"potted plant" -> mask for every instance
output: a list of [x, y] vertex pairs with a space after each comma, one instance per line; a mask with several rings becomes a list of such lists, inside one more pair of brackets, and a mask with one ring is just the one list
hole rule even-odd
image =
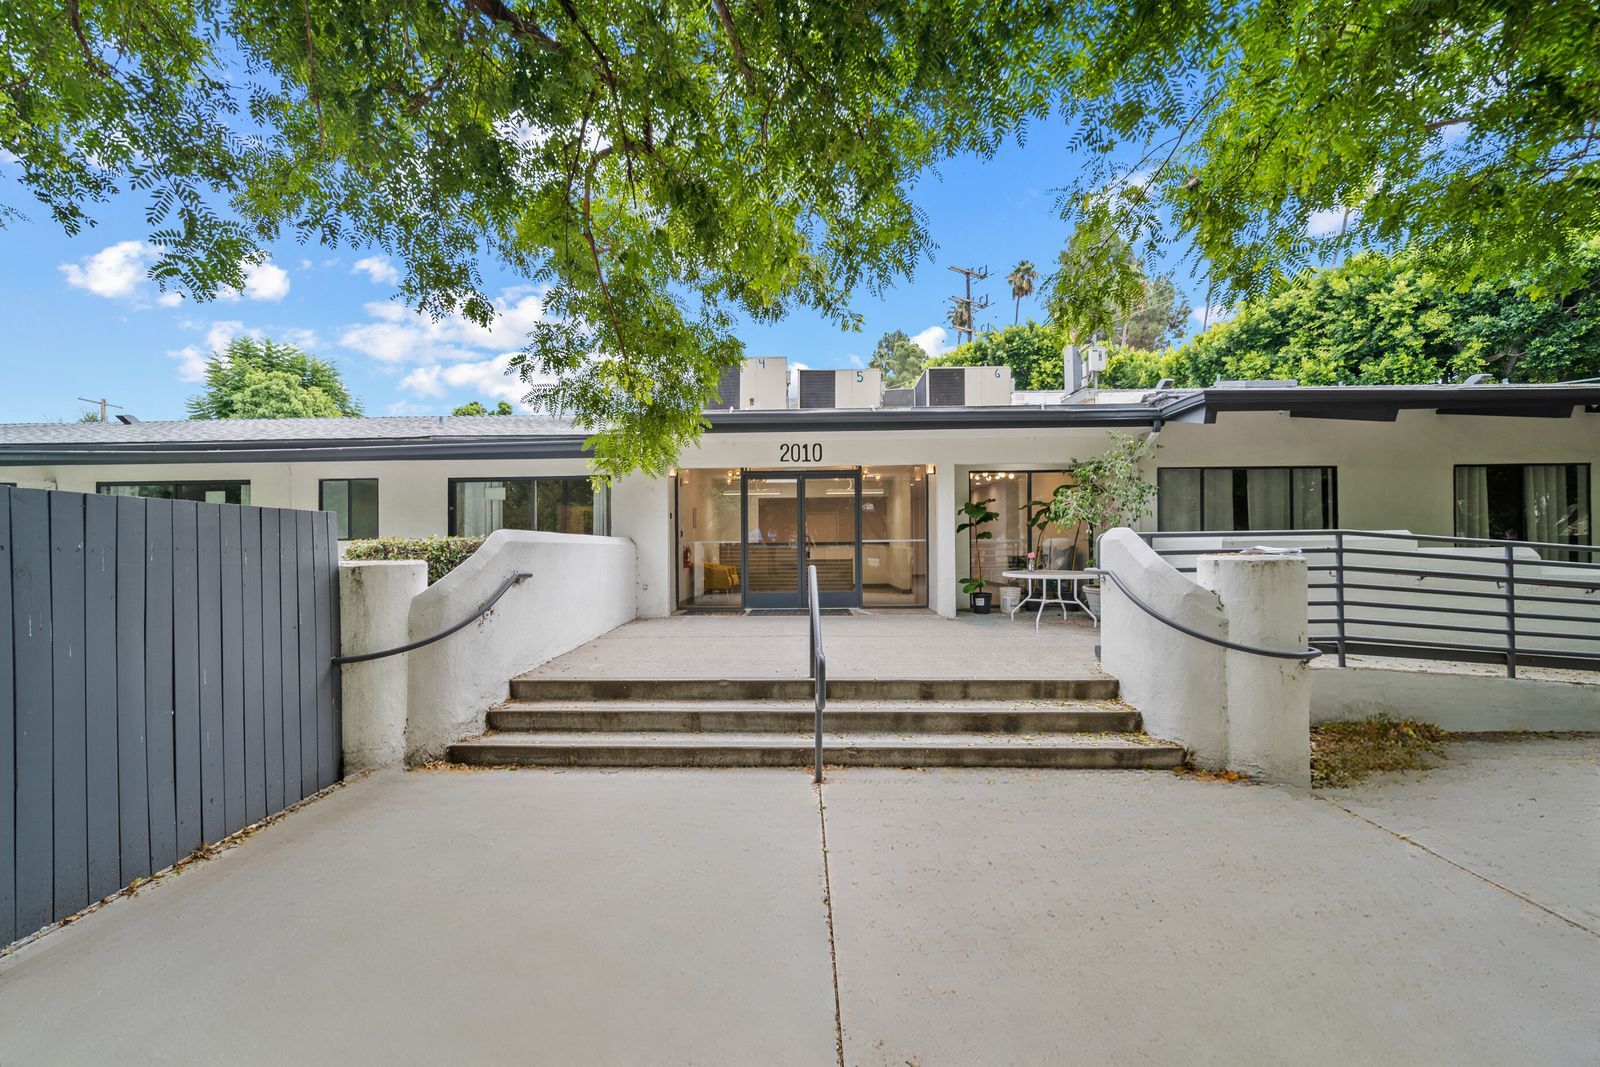
[[[960, 514], [966, 519], [956, 527], [956, 534], [968, 530], [973, 531], [971, 535], [974, 540], [992, 539], [992, 532], [980, 528], [999, 518], [999, 514], [988, 507], [996, 498], [989, 498], [982, 501], [969, 501], [961, 507]], [[986, 583], [982, 576], [982, 553], [974, 553], [974, 574], [960, 581], [963, 592], [969, 595], [972, 611], [976, 614], [989, 614], [992, 603], [992, 594], [986, 591]]]
[[[1112, 448], [1084, 462], [1075, 460], [1069, 465], [1070, 483], [1057, 488], [1045, 513], [1049, 523], [1080, 532], [1087, 527], [1089, 537], [1089, 569], [1097, 567], [1098, 533], [1120, 525], [1128, 525], [1151, 514], [1156, 488], [1140, 468], [1140, 462], [1160, 447], [1153, 440], [1112, 432]], [[1093, 610], [1098, 614], [1098, 582], [1086, 589]]]

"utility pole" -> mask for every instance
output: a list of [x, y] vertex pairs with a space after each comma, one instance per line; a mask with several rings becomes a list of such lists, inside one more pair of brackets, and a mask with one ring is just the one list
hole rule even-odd
[[952, 266], [947, 269], [965, 276], [965, 297], [953, 295], [949, 298], [957, 312], [952, 318], [952, 325], [959, 338], [964, 333], [967, 341], [975, 340], [975, 312], [990, 307], [989, 297], [985, 296], [975, 304], [972, 294], [972, 282], [986, 280], [989, 275], [988, 268], [967, 268]]
[[95, 399], [82, 397], [76, 398], [84, 402], [99, 405], [99, 421], [104, 422], [108, 421], [108, 408], [115, 408], [122, 409], [123, 405], [110, 404], [106, 398]]

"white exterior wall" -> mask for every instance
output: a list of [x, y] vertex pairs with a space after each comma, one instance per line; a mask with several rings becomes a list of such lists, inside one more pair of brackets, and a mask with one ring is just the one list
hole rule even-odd
[[[1590, 463], [1592, 508], [1600, 511], [1600, 414], [1579, 412], [1567, 419], [1438, 416], [1425, 412], [1401, 412], [1394, 423], [1292, 418], [1276, 413], [1224, 413], [1214, 425], [1169, 423], [1156, 437], [1162, 447], [1148, 464], [1153, 479], [1156, 467], [1317, 465], [1337, 468], [1338, 523], [1345, 528], [1396, 529], [1449, 534], [1453, 529], [1453, 468], [1456, 463]], [[929, 533], [930, 605], [941, 614], [953, 615], [958, 605], [957, 579], [967, 572], [969, 551], [966, 535], [954, 535], [956, 505], [966, 497], [969, 470], [1058, 469], [1104, 450], [1108, 441], [1104, 430], [1076, 428], [1051, 430], [805, 431], [709, 434], [681, 454], [680, 468], [781, 470], [870, 465], [931, 465]], [[586, 461], [511, 459], [230, 463], [102, 464], [0, 468], [0, 480], [92, 493], [99, 481], [249, 480], [254, 505], [317, 508], [319, 479], [378, 477], [381, 536], [443, 535], [447, 530], [448, 479], [588, 474]], [[612, 487], [611, 531], [638, 544], [637, 609], [642, 616], [668, 613], [674, 605], [672, 486], [670, 480], [633, 476]], [[780, 463], [780, 445], [788, 443], [822, 445], [821, 463]], [[787, 364], [772, 357], [765, 372], [781, 383]], [[1138, 526], [1154, 529], [1154, 516]]]
[[1587, 682], [1504, 677], [1439, 669], [1400, 670], [1350, 667], [1341, 669], [1330, 664], [1312, 670], [1311, 722], [1356, 721], [1375, 715], [1425, 721], [1452, 732], [1518, 731], [1600, 731], [1600, 680]]

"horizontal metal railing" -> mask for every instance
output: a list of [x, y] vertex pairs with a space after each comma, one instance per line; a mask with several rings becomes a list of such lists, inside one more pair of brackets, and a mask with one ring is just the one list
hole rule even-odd
[[823, 731], [826, 700], [826, 656], [822, 645], [820, 604], [818, 590], [817, 568], [813, 563], [807, 566], [807, 591], [808, 595], [810, 644], [808, 668], [808, 677], [814, 682], [814, 782], [820, 784], [823, 780]]
[[1193, 573], [1197, 556], [1259, 544], [1295, 546], [1306, 557], [1309, 573], [1308, 619], [1313, 646], [1336, 652], [1342, 666], [1350, 654], [1503, 663], [1508, 676], [1515, 677], [1519, 665], [1600, 671], [1600, 546], [1501, 540], [1403, 532], [1337, 529], [1315, 530], [1141, 532], [1140, 536], [1180, 572]]

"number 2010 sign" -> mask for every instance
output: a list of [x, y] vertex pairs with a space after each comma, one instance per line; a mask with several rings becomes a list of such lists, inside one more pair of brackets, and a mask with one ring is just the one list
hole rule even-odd
[[821, 463], [823, 452], [820, 442], [813, 443], [788, 443], [780, 445], [779, 463]]

